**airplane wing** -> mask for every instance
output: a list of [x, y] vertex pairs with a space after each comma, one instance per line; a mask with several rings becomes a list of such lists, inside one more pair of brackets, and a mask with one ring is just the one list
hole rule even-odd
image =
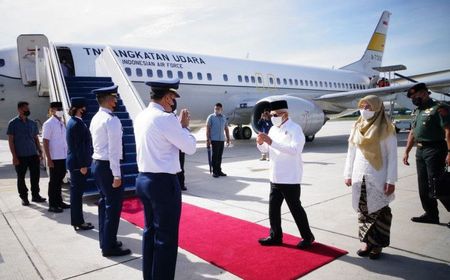
[[[443, 70], [442, 70], [431, 72], [424, 73], [413, 75], [408, 76], [409, 79], [412, 79], [417, 80], [427, 78], [432, 78], [441, 75], [446, 74], [450, 72], [450, 69], [445, 69]], [[408, 81], [405, 78], [401, 77], [399, 78], [391, 79], [390, 82], [393, 83]], [[394, 75], [397, 75], [397, 73], [394, 73]]]
[[[414, 83], [407, 83], [385, 87], [350, 91], [327, 94], [314, 98], [315, 101], [324, 102], [331, 102], [342, 103], [349, 102], [355, 99], [364, 97], [368, 95], [375, 95], [380, 97], [384, 97], [388, 95], [399, 93], [405, 93]], [[432, 81], [424, 81], [429, 89], [436, 92], [443, 91], [447, 91], [450, 87], [450, 78], [441, 79]]]

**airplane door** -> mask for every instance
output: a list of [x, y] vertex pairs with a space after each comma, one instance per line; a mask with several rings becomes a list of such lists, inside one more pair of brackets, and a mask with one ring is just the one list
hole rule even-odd
[[36, 57], [43, 57], [43, 47], [49, 47], [49, 43], [47, 37], [42, 34], [23, 34], [18, 36], [17, 41], [18, 58], [22, 81], [23, 84], [27, 86], [34, 85], [36, 84]]

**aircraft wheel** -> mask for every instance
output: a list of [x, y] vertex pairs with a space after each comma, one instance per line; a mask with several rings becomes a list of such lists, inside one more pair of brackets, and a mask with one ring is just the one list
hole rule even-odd
[[242, 138], [247, 140], [251, 138], [252, 135], [252, 131], [250, 127], [243, 127], [242, 132], [242, 136], [243, 136]]
[[307, 142], [311, 142], [315, 139], [315, 135], [308, 135], [310, 136], [305, 136], [306, 143]]
[[235, 127], [233, 130], [233, 138], [237, 140], [241, 139], [242, 129], [241, 131], [240, 127]]

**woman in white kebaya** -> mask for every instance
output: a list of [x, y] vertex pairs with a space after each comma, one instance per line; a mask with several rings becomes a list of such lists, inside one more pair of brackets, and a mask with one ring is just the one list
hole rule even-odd
[[344, 175], [346, 185], [352, 188], [353, 208], [358, 212], [359, 232], [359, 238], [364, 246], [356, 252], [360, 256], [368, 256], [372, 259], [379, 259], [383, 247], [387, 247], [390, 242], [390, 231], [392, 216], [389, 204], [394, 198], [395, 184], [397, 180], [397, 141], [393, 124], [386, 115], [382, 100], [378, 96], [370, 95], [361, 99], [358, 104], [361, 115], [353, 126], [349, 139], [349, 143]]

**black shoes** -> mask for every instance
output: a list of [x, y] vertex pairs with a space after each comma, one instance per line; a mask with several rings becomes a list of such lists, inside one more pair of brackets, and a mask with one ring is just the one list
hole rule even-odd
[[29, 200], [27, 199], [29, 198], [24, 198], [26, 199], [22, 199], [22, 205], [25, 206], [29, 206], [30, 204]]
[[227, 176], [227, 174], [226, 174], [221, 171], [221, 172], [218, 173], [219, 176]]
[[439, 218], [437, 217], [431, 217], [425, 213], [425, 214], [422, 215], [418, 217], [413, 217], [412, 216], [411, 221], [419, 223], [440, 224], [439, 223]]
[[122, 256], [126, 255], [131, 254], [131, 250], [129, 249], [123, 249], [119, 247], [116, 247], [116, 248], [110, 251], [108, 251], [102, 252], [103, 257], [107, 257]]
[[369, 256], [369, 258], [373, 260], [379, 259], [382, 253], [382, 248], [380, 247], [375, 247], [370, 251]]
[[47, 201], [45, 200], [47, 199], [40, 196], [35, 196], [37, 197], [33, 197], [32, 200], [33, 202], [37, 202], [39, 203]]
[[282, 240], [281, 238], [277, 239], [273, 238], [270, 236], [268, 237], [259, 239], [258, 242], [263, 246], [275, 246], [280, 245], [282, 244]]
[[59, 207], [49, 207], [48, 211], [50, 212], [57, 213], [62, 213], [63, 211], [63, 209]]
[[187, 187], [185, 186], [181, 186], [181, 190], [184, 191], [188, 190], [187, 189]]
[[356, 252], [358, 256], [365, 257], [369, 256], [369, 255], [372, 250], [372, 246], [368, 245], [367, 245], [366, 249], [360, 249]]
[[216, 178], [220, 177], [220, 175], [215, 173], [214, 172], [212, 176], [215, 178]]
[[77, 225], [73, 225], [75, 231], [84, 230], [89, 230], [94, 229], [94, 226], [90, 223], [83, 223], [85, 224]]
[[63, 209], [70, 209], [70, 204], [65, 204], [67, 203], [62, 202], [59, 207]]
[[302, 241], [298, 243], [296, 247], [303, 250], [311, 247], [312, 246], [314, 241], [315, 241], [315, 237], [314, 236], [310, 236], [312, 237], [308, 239], [303, 239]]

